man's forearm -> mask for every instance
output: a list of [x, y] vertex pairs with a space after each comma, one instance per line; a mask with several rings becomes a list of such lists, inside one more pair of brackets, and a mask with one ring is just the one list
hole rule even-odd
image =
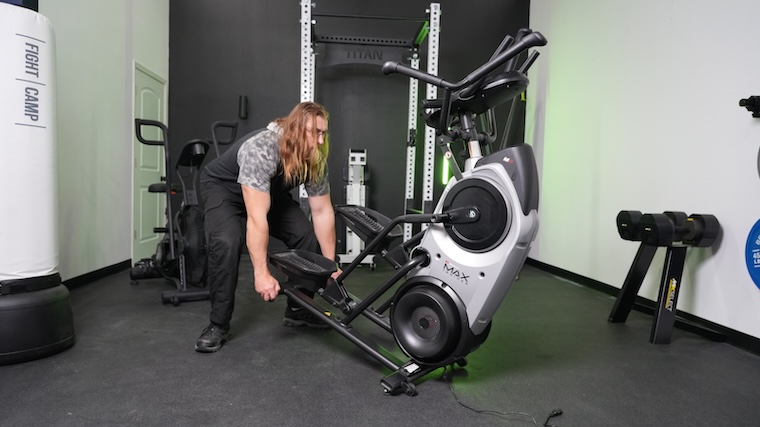
[[325, 236], [322, 238], [317, 237], [320, 247], [323, 256], [332, 260], [336, 259], [335, 249], [336, 243], [335, 235], [334, 230], [331, 236]]
[[324, 214], [317, 217], [313, 217], [315, 235], [316, 235], [322, 255], [330, 259], [335, 260], [335, 250], [336, 244], [334, 215], [324, 215]]
[[268, 224], [257, 224], [249, 218], [247, 222], [246, 233], [246, 243], [254, 271], [254, 274], [269, 274], [268, 262], [267, 258], [268, 240], [269, 236], [268, 231]]

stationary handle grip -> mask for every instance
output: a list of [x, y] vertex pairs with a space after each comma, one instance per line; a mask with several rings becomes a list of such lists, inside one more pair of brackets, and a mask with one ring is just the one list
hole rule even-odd
[[531, 32], [510, 46], [503, 52], [494, 58], [472, 72], [455, 86], [459, 88], [466, 86], [478, 81], [505, 63], [525, 50], [534, 47], [547, 45], [547, 41], [541, 33], [537, 32]]
[[[212, 137], [215, 143], [224, 145], [229, 144], [235, 141], [236, 136], [238, 127], [238, 121], [215, 121], [211, 127]], [[219, 137], [218, 129], [225, 128], [230, 130], [229, 135], [225, 138]]]
[[441, 78], [432, 75], [392, 61], [387, 61], [382, 67], [383, 74], [387, 75], [396, 73], [408, 76], [424, 82], [432, 84], [438, 87], [453, 88], [451, 83], [447, 82]]
[[[238, 122], [234, 121], [217, 121], [212, 124], [211, 129], [213, 138], [220, 144], [228, 144], [234, 141], [236, 136], [238, 126]], [[228, 138], [218, 138], [217, 131], [220, 128], [226, 128], [230, 129], [230, 134]]]
[[[235, 141], [238, 126], [238, 122], [234, 121], [215, 121], [211, 126], [212, 140], [214, 145], [215, 153], [218, 158], [220, 154], [219, 145], [226, 145], [231, 143]], [[230, 129], [230, 135], [226, 138], [219, 138], [217, 131], [221, 128], [225, 128]]]
[[[165, 145], [165, 142], [168, 141], [168, 130], [166, 126], [162, 123], [157, 121], [144, 119], [135, 119], [135, 124], [136, 136], [139, 141], [144, 144], [148, 145], [161, 146]], [[143, 136], [142, 131], [143, 126], [149, 126], [158, 127], [161, 132], [161, 140], [151, 140], [147, 139]]]

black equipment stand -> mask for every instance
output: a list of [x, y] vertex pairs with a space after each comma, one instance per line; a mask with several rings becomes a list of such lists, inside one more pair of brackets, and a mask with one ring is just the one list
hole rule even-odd
[[[671, 247], [667, 248], [652, 329], [650, 336], [650, 342], [656, 344], [670, 344], [672, 330], [676, 320], [676, 306], [685, 260], [687, 247], [683, 246]], [[658, 247], [642, 243], [638, 251], [608, 319], [611, 323], [624, 323], [634, 304], [636, 297], [654, 257]]]
[[719, 231], [717, 219], [711, 215], [692, 215], [688, 217], [682, 212], [666, 212], [662, 214], [649, 214], [643, 215], [637, 211], [621, 211], [617, 218], [617, 225], [621, 237], [626, 240], [642, 241], [608, 318], [610, 323], [624, 323], [636, 301], [637, 295], [658, 248], [667, 247], [650, 336], [650, 344], [670, 344], [673, 327], [677, 324], [685, 329], [691, 329], [715, 341], [725, 341], [724, 335], [704, 327], [686, 323], [678, 318], [676, 308], [688, 246], [707, 247], [712, 245]]

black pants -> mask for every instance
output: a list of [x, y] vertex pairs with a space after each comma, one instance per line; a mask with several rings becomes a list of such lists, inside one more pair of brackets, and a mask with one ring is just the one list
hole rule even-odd
[[[224, 185], [210, 180], [203, 180], [202, 185], [202, 197], [204, 208], [204, 221], [208, 250], [208, 281], [210, 292], [211, 310], [210, 321], [220, 325], [229, 325], [234, 308], [236, 287], [238, 280], [238, 267], [245, 243], [246, 221], [246, 210], [242, 197], [229, 191]], [[281, 240], [288, 248], [319, 252], [319, 248], [312, 225], [296, 201], [287, 193], [273, 197], [268, 217], [270, 236]]]

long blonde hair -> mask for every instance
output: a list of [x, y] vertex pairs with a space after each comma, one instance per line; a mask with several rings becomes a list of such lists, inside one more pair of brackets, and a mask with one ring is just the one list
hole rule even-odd
[[295, 106], [287, 117], [274, 120], [283, 131], [279, 143], [280, 153], [285, 181], [290, 184], [305, 182], [317, 182], [321, 180], [325, 173], [329, 148], [328, 134], [323, 134], [323, 143], [311, 148], [307, 142], [307, 136], [310, 131], [316, 136], [317, 131], [316, 118], [321, 117], [327, 121], [330, 117], [327, 111], [322, 105], [312, 102], [302, 102]]

